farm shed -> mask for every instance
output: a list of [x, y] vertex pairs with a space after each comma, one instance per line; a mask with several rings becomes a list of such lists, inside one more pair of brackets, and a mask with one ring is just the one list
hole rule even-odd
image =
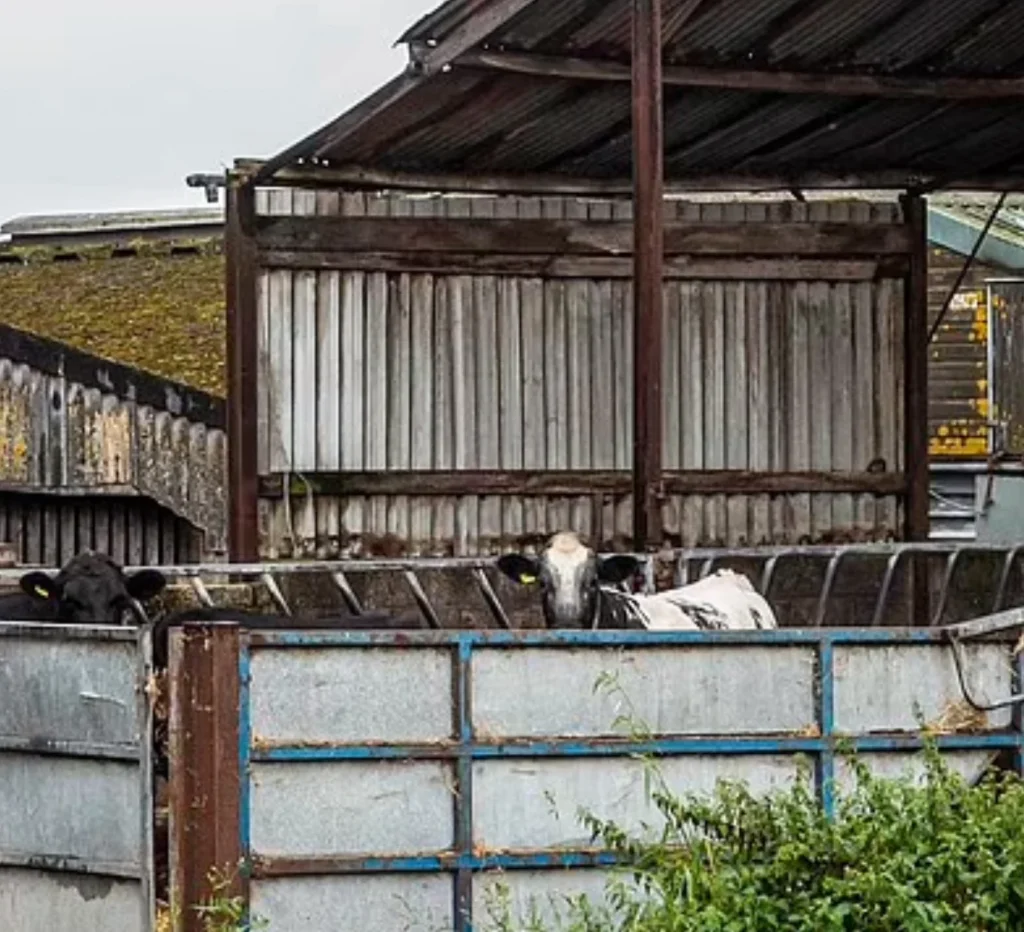
[[[404, 536], [417, 549], [486, 550], [569, 523], [599, 539], [632, 530], [639, 543], [727, 543], [928, 535], [928, 490], [926, 225], [922, 195], [941, 188], [1014, 189], [1024, 180], [1018, 4], [765, 0], [740, 3], [505, 0], [447, 3], [406, 32], [410, 67], [359, 105], [263, 163], [239, 161], [230, 181], [228, 227], [233, 553], [238, 557], [340, 548], [350, 534]], [[894, 192], [891, 204], [863, 213], [794, 203], [773, 213], [739, 205], [732, 212], [661, 210], [663, 189], [776, 190], [882, 188]], [[374, 194], [383, 190], [477, 194], [462, 200]], [[640, 16], [631, 48], [630, 9]]]
[[21, 217], [0, 227], [9, 240], [0, 249], [0, 538], [9, 543], [21, 563], [59, 564], [84, 547], [103, 550], [123, 564], [188, 562], [222, 555], [226, 545], [226, 442], [223, 398], [204, 390], [204, 385], [223, 393], [223, 219], [220, 210]]

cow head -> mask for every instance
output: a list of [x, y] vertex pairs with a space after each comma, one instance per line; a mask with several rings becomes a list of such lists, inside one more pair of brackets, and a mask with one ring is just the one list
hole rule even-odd
[[146, 569], [126, 574], [118, 564], [105, 554], [86, 552], [75, 556], [54, 576], [41, 571], [28, 572], [20, 578], [21, 589], [34, 598], [50, 603], [54, 606], [58, 620], [69, 623], [113, 625], [130, 623], [133, 616], [132, 599], [142, 603], [156, 596], [166, 586], [166, 579], [159, 571]]
[[631, 555], [598, 556], [572, 532], [561, 532], [553, 536], [540, 555], [506, 554], [498, 559], [497, 566], [505, 575], [521, 585], [539, 584], [545, 621], [548, 628], [587, 628], [592, 626], [599, 608], [600, 584], [617, 584], [631, 577], [638, 569], [639, 561]]

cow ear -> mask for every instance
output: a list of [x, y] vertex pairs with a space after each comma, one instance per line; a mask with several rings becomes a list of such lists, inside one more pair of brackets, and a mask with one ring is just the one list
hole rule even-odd
[[158, 595], [165, 587], [167, 581], [163, 574], [156, 570], [146, 569], [126, 576], [126, 588], [130, 596], [140, 602], [144, 602]]
[[599, 580], [611, 584], [618, 584], [632, 577], [639, 570], [640, 562], [636, 557], [629, 555], [613, 555], [600, 560], [598, 570]]
[[36, 599], [44, 600], [60, 600], [60, 586], [52, 577], [42, 571], [33, 571], [23, 575], [20, 579], [20, 588], [27, 594]]
[[539, 564], [536, 559], [520, 554], [504, 554], [496, 562], [497, 568], [512, 580], [522, 585], [529, 585], [536, 582], [539, 575]]

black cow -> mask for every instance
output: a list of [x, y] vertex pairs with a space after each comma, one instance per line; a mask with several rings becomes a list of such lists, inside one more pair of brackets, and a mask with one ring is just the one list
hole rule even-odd
[[39, 570], [26, 572], [20, 579], [21, 592], [0, 595], [0, 621], [51, 622], [73, 624], [114, 625], [142, 623], [132, 601], [143, 603], [159, 594], [167, 584], [164, 575], [158, 571], [149, 569], [127, 572], [107, 554], [85, 551], [69, 560], [55, 576]]

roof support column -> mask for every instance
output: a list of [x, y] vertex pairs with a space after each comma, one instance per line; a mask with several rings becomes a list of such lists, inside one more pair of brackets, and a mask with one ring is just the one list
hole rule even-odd
[[632, 0], [632, 95], [634, 266], [633, 270], [634, 404], [633, 489], [634, 546], [638, 552], [661, 543], [662, 424], [663, 256], [663, 126], [661, 40], [661, 0]]
[[[928, 269], [927, 206], [923, 195], [907, 193], [901, 200], [904, 218], [911, 235], [911, 254], [904, 289], [904, 468], [907, 479], [907, 488], [904, 503], [904, 538], [909, 541], [928, 541], [930, 528], [929, 507], [928, 366]], [[929, 624], [929, 602], [928, 567], [925, 558], [911, 560], [911, 624], [924, 626]]]
[[258, 466], [257, 462], [258, 326], [256, 299], [256, 253], [252, 235], [255, 224], [255, 194], [253, 188], [229, 176], [226, 192], [226, 270], [228, 401], [227, 406], [228, 460], [229, 557], [232, 562], [258, 562]]

